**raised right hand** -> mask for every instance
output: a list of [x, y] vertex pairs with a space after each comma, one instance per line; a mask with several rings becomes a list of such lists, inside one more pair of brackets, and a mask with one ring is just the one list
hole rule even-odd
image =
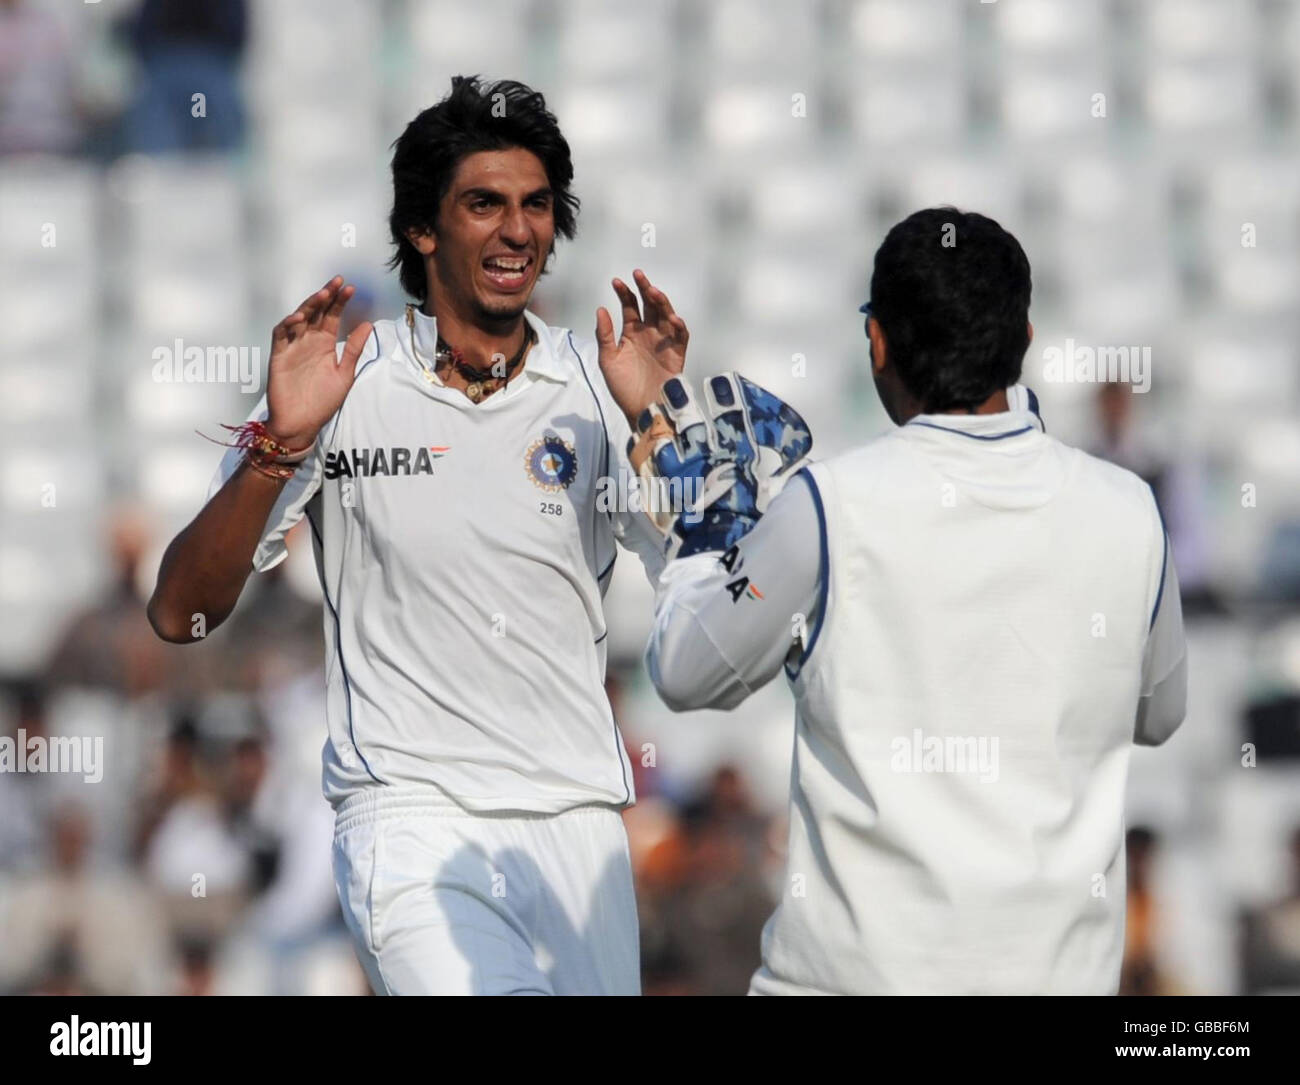
[[373, 328], [369, 322], [360, 323], [348, 337], [340, 357], [335, 353], [340, 317], [356, 289], [337, 276], [303, 302], [273, 329], [267, 390], [268, 410], [267, 429], [276, 440], [294, 450], [311, 445], [320, 429], [339, 410], [353, 382], [356, 362]]

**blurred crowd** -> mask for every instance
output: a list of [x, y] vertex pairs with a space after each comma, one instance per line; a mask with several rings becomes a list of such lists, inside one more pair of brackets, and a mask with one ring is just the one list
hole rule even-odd
[[[26, 742], [63, 735], [102, 737], [106, 770], [98, 783], [50, 772], [0, 775], [0, 991], [15, 993], [362, 993], [366, 983], [347, 942], [329, 869], [333, 814], [319, 793], [319, 753], [324, 737], [324, 681], [320, 606], [293, 587], [286, 564], [254, 579], [234, 617], [199, 644], [182, 647], [161, 643], [147, 625], [142, 591], [153, 571], [140, 568], [148, 538], [138, 515], [124, 511], [114, 519], [109, 539], [118, 575], [105, 597], [74, 617], [42, 673], [11, 680], [3, 691], [4, 735]], [[701, 788], [687, 789], [646, 764], [634, 739], [628, 738], [641, 801], [626, 814], [639, 894], [646, 993], [743, 993], [758, 959], [759, 935], [781, 881], [782, 819], [758, 812], [738, 771], [720, 766]], [[610, 699], [622, 717], [621, 680], [610, 675]], [[290, 536], [296, 559], [304, 540]]]
[[236, 615], [204, 641], [184, 648], [160, 642], [148, 625], [143, 601], [156, 569], [140, 566], [149, 541], [145, 518], [137, 509], [117, 512], [107, 539], [117, 574], [105, 597], [71, 618], [46, 667], [6, 683], [4, 734], [25, 742], [71, 735], [101, 742], [103, 778], [92, 782], [74, 773], [11, 772], [0, 780], [0, 989], [29, 992], [147, 993], [282, 992], [359, 989], [363, 982], [344, 938], [329, 867], [333, 815], [319, 792], [319, 760], [325, 712], [320, 606], [290, 588], [283, 567], [255, 580]]
[[[343, 927], [329, 868], [332, 813], [319, 793], [319, 753], [324, 737], [324, 682], [320, 604], [301, 584], [311, 544], [294, 531], [290, 561], [253, 579], [232, 619], [200, 643], [180, 648], [157, 640], [143, 612], [157, 544], [140, 509], [117, 511], [105, 539], [116, 573], [108, 592], [72, 618], [44, 668], [4, 683], [0, 734], [18, 741], [66, 735], [102, 737], [105, 772], [98, 783], [63, 774], [4, 773], [0, 786], [0, 991], [15, 993], [364, 993], [366, 986]], [[633, 764], [639, 801], [626, 814], [640, 913], [644, 988], [647, 994], [742, 994], [758, 961], [761, 929], [782, 889], [785, 816], [779, 805], [756, 803], [742, 770], [723, 762], [695, 780], [680, 780], [662, 766], [624, 690], [641, 682], [635, 660], [613, 666], [607, 688]], [[1132, 994], [1176, 994], [1196, 991], [1162, 951], [1161, 924], [1178, 903], [1162, 894], [1156, 876], [1162, 845], [1160, 832], [1138, 824], [1128, 831], [1128, 922], [1122, 991]], [[1300, 990], [1300, 831], [1291, 835], [1289, 891], [1238, 916], [1240, 991]]]
[[[122, 109], [99, 98], [88, 83], [84, 58], [77, 55], [63, 20], [50, 9], [27, 0], [0, 0], [0, 154], [140, 153], [237, 149], [244, 139], [245, 113], [239, 83], [240, 61], [247, 42], [248, 16], [246, 0], [146, 0], [122, 11], [112, 29], [138, 67], [134, 90]], [[193, 125], [195, 87], [202, 87], [202, 116], [211, 123]]]

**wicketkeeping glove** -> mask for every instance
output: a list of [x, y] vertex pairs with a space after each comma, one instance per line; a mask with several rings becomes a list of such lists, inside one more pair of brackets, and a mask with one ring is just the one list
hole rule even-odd
[[629, 439], [628, 456], [643, 482], [651, 517], [665, 536], [664, 552], [668, 560], [706, 551], [725, 551], [751, 530], [785, 482], [804, 465], [812, 445], [812, 435], [800, 414], [773, 394], [733, 371], [706, 381], [703, 411], [684, 381], [675, 377], [664, 383], [658, 403], [649, 406], [637, 421], [638, 436]]

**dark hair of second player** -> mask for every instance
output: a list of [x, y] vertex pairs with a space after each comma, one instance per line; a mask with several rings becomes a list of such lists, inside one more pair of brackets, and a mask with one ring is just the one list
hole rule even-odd
[[870, 316], [877, 320], [887, 344], [887, 359], [922, 413], [973, 410], [994, 394], [1018, 382], [1030, 339], [1028, 317], [1031, 289], [1030, 263], [1016, 238], [989, 217], [948, 207], [919, 210], [893, 227], [876, 253], [871, 284]]

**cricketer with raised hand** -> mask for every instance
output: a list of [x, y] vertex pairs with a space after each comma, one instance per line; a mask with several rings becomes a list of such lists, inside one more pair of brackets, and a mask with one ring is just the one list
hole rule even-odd
[[[754, 501], [722, 531], [678, 522], [672, 529], [688, 541], [660, 578], [648, 663], [658, 691], [673, 708], [734, 707], [784, 668], [796, 700], [787, 872], [782, 898], [762, 937], [762, 963], [750, 986], [755, 994], [974, 993], [1116, 993], [1125, 921], [1124, 793], [1132, 744], [1158, 745], [1170, 737], [1185, 716], [1186, 658], [1178, 586], [1168, 541], [1151, 489], [1135, 475], [1045, 435], [1033, 395], [1016, 385], [1029, 341], [1030, 266], [1016, 238], [982, 215], [941, 208], [915, 213], [892, 229], [876, 254], [866, 328], [875, 385], [896, 430], [863, 446], [800, 470], [761, 515]], [[701, 477], [739, 475], [724, 437], [693, 462]], [[656, 440], [666, 474], [692, 459], [681, 431]], [[681, 396], [664, 413], [691, 415]]]

